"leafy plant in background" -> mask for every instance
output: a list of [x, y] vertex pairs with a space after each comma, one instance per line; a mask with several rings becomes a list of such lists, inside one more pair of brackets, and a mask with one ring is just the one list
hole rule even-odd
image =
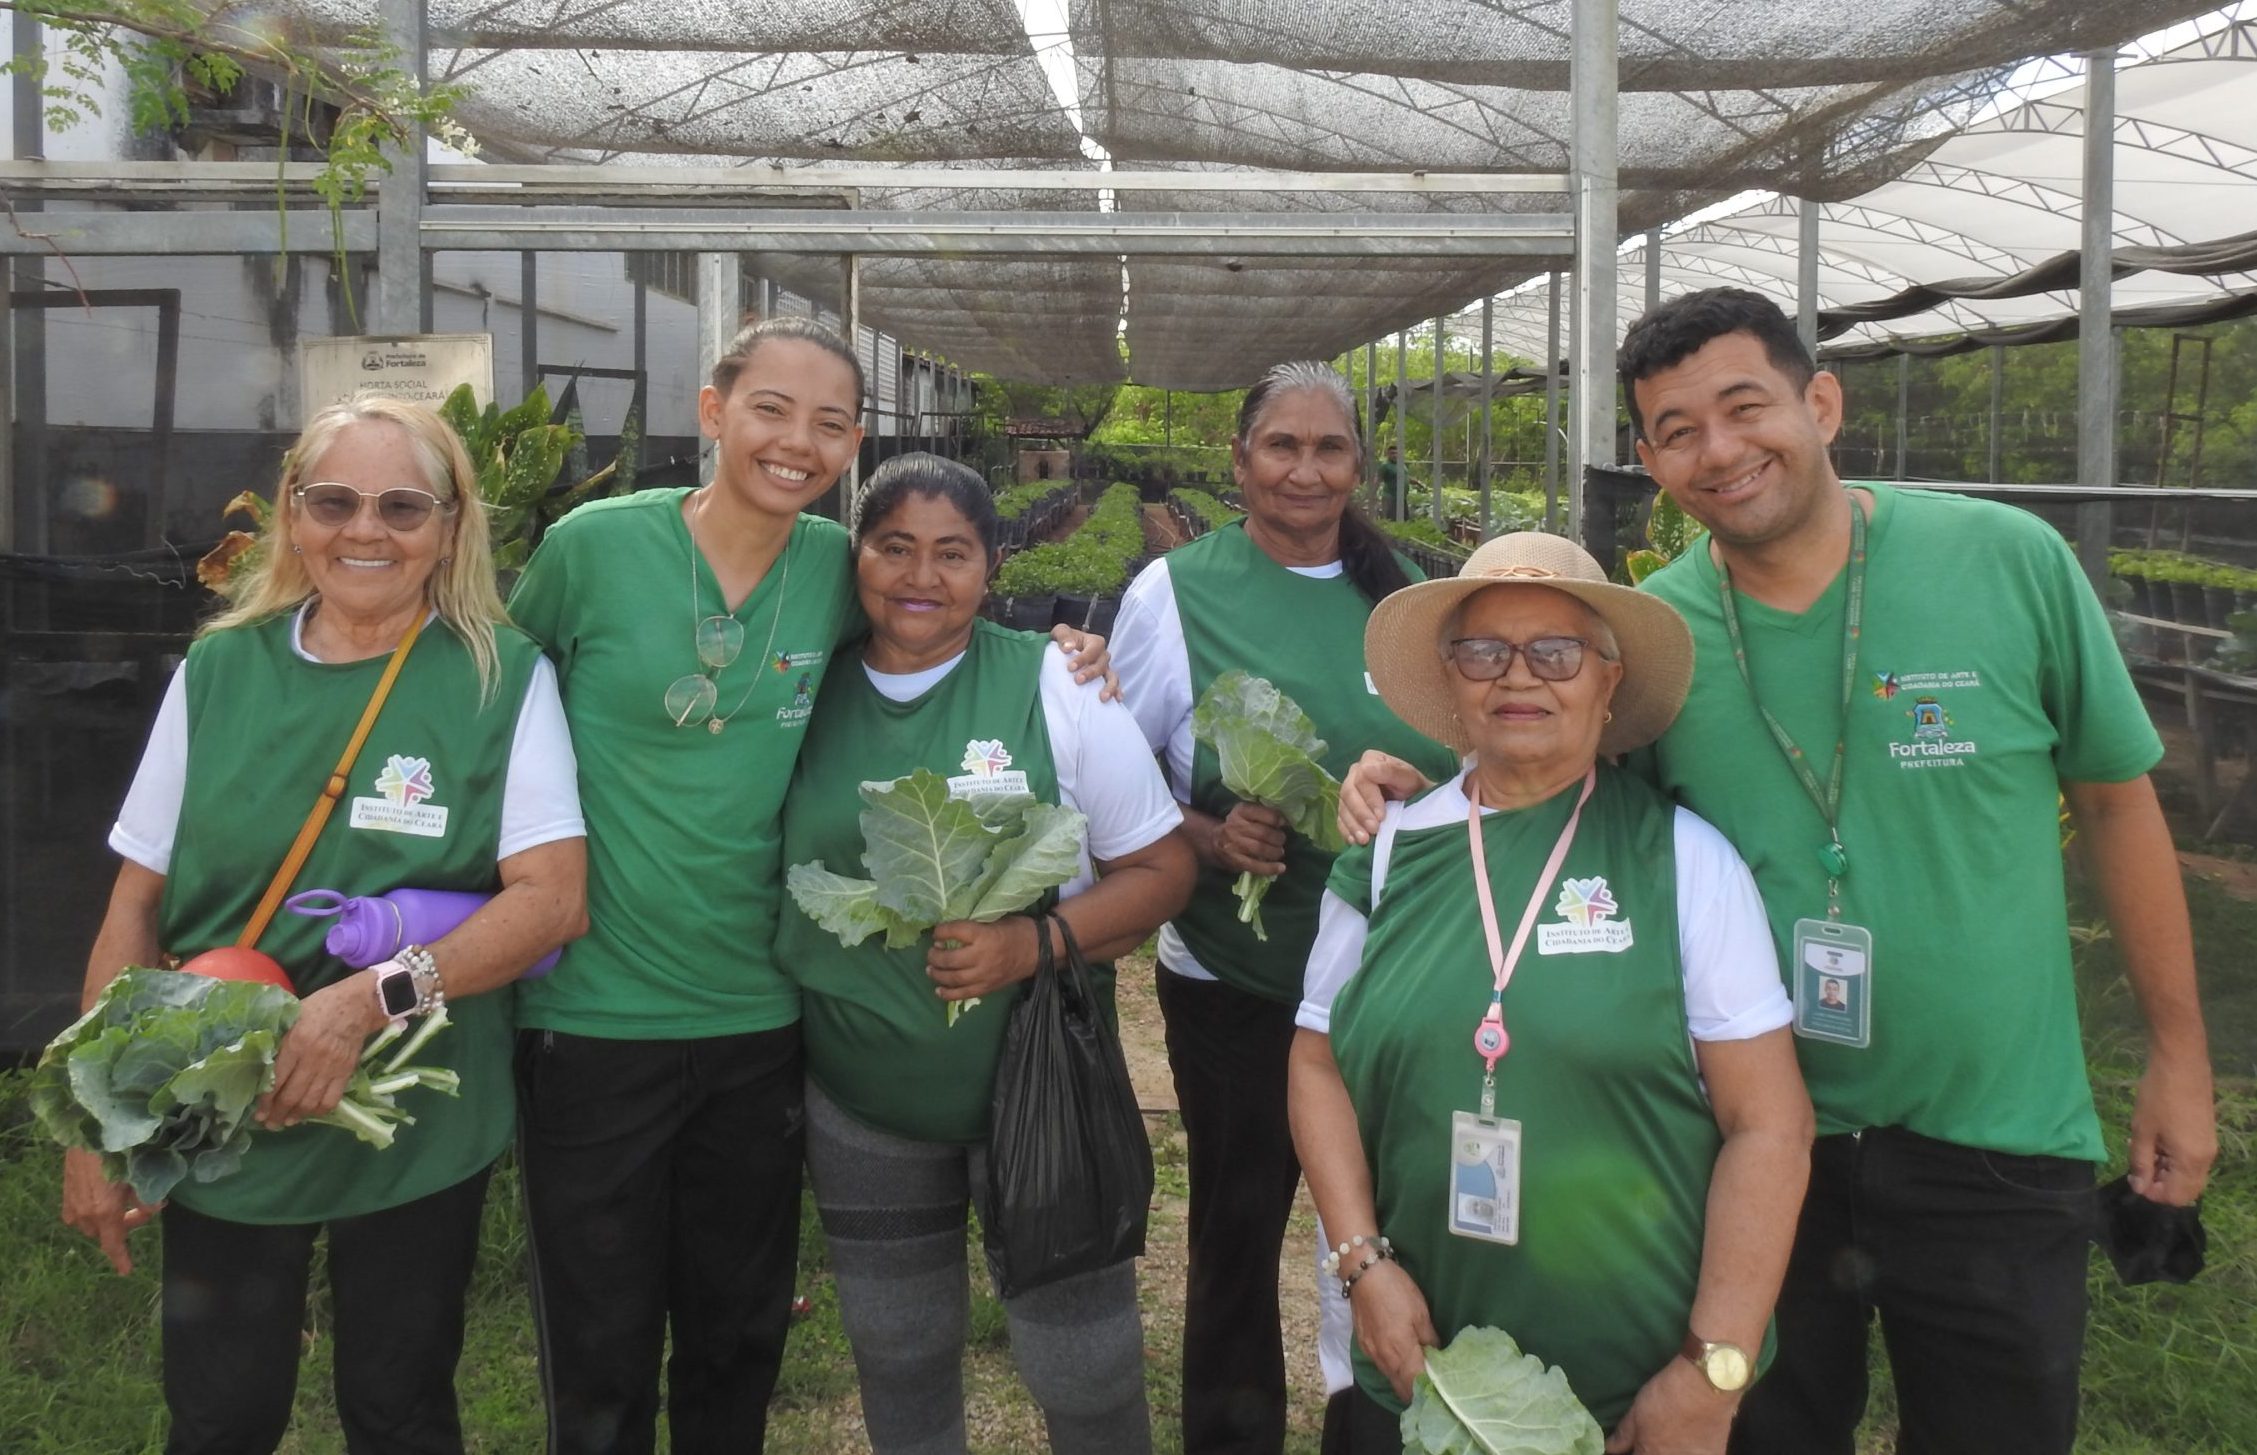
[[[32, 1074], [27, 1098], [44, 1131], [62, 1146], [98, 1152], [110, 1179], [129, 1182], [143, 1203], [159, 1202], [185, 1177], [207, 1183], [237, 1170], [258, 1124], [250, 1114], [273, 1084], [275, 1052], [301, 1010], [299, 998], [281, 987], [160, 969], [129, 968], [107, 987], [92, 1009], [48, 1044]], [[455, 1072], [407, 1065], [447, 1020], [443, 1010], [427, 1015], [405, 1045], [384, 1058], [401, 1029], [392, 1027], [369, 1042], [336, 1109], [308, 1121], [347, 1130], [374, 1146], [389, 1147], [397, 1124], [413, 1122], [395, 1098], [415, 1086], [454, 1096], [460, 1083]]]
[[311, 185], [330, 211], [337, 273], [344, 280], [348, 314], [359, 323], [346, 265], [342, 207], [361, 201], [371, 177], [390, 172], [389, 151], [408, 144], [419, 128], [461, 153], [475, 154], [478, 145], [453, 116], [465, 88], [419, 83], [397, 49], [375, 28], [354, 29], [339, 39], [320, 37], [267, 6], [200, 0], [12, 0], [8, 8], [39, 23], [59, 40], [59, 58], [51, 63], [44, 48], [0, 64], [0, 71], [38, 88], [47, 127], [61, 130], [102, 112], [99, 97], [108, 67], [115, 65], [126, 78], [128, 115], [136, 132], [153, 135], [186, 126], [191, 120], [191, 88], [226, 97], [251, 73], [272, 78], [282, 90], [275, 204], [285, 242], [288, 218], [283, 168], [290, 158], [293, 124], [305, 143], [322, 147], [324, 160]]
[[[821, 860], [788, 868], [787, 887], [799, 909], [849, 948], [882, 931], [888, 949], [908, 948], [938, 925], [956, 921], [991, 922], [1034, 905], [1045, 893], [1070, 881], [1079, 870], [1087, 820], [1078, 811], [1018, 793], [953, 797], [947, 781], [926, 768], [889, 783], [864, 783], [859, 821], [866, 846], [860, 860], [870, 879], [854, 879], [828, 869]], [[978, 1000], [948, 1002], [949, 1025]]]
[[1492, 1327], [1471, 1327], [1460, 1332], [1446, 1348], [1427, 1351], [1424, 1370], [1414, 1381], [1412, 1400], [1399, 1421], [1404, 1455], [1602, 1455], [1605, 1435], [1570, 1387], [1564, 1372], [1521, 1350], [1508, 1333]]
[[[1336, 822], [1339, 783], [1320, 763], [1327, 746], [1304, 711], [1269, 681], [1235, 669], [1218, 675], [1193, 711], [1193, 735], [1216, 750], [1223, 787], [1243, 801], [1277, 810], [1295, 832], [1330, 853], [1345, 847]], [[1248, 872], [1241, 875], [1234, 888], [1242, 906], [1237, 917], [1266, 942], [1259, 906], [1274, 880]]]
[[233, 528], [197, 562], [196, 572], [199, 582], [217, 594], [231, 596], [235, 582], [255, 571], [264, 559], [265, 549], [263, 538], [271, 521], [273, 507], [265, 498], [252, 491], [243, 491], [229, 501], [221, 512], [222, 520], [239, 513], [249, 517], [253, 525], [251, 532]]
[[1632, 584], [1638, 584], [1683, 553], [1701, 533], [1701, 528], [1664, 492], [1657, 492], [1652, 503], [1646, 534], [1648, 548], [1628, 552], [1624, 563]]

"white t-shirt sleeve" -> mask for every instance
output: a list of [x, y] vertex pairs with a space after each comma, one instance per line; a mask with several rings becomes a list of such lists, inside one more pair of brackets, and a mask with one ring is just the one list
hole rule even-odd
[[1298, 1027], [1329, 1035], [1329, 1018], [1336, 996], [1360, 968], [1369, 924], [1363, 911], [1328, 889], [1321, 898], [1318, 930], [1304, 973], [1304, 993], [1294, 1021]]
[[188, 667], [185, 658], [172, 675], [131, 786], [107, 840], [115, 853], [159, 875], [167, 875], [184, 793], [188, 742], [186, 694]]
[[[552, 664], [544, 657], [537, 661], [519, 709], [505, 782], [497, 858], [505, 858], [545, 843], [586, 834], [577, 792], [576, 762]], [[189, 740], [186, 700], [186, 661], [173, 675], [130, 790], [108, 840], [116, 853], [158, 874], [168, 873], [184, 793]]]
[[586, 836], [577, 790], [576, 759], [560, 697], [554, 665], [545, 655], [537, 660], [519, 711], [505, 782], [497, 858], [502, 859], [556, 840]]
[[[1045, 651], [1038, 681], [1061, 800], [1087, 817], [1089, 854], [1097, 860], [1113, 860], [1150, 846], [1180, 824], [1182, 816], [1134, 719], [1122, 703], [1101, 701], [1102, 683], [1075, 684], [1065, 653], [1054, 646]], [[1086, 876], [1066, 888], [1067, 896], [1087, 886]]]
[[1792, 1023], [1793, 1010], [1780, 976], [1776, 950], [1766, 912], [1749, 869], [1728, 840], [1711, 825], [1686, 809], [1678, 808], [1674, 823], [1680, 951], [1688, 1029], [1694, 1041], [1745, 1040]]
[[1193, 706], [1188, 647], [1165, 559], [1151, 564], [1129, 587], [1116, 620], [1112, 648], [1114, 669], [1121, 682], [1126, 705], [1150, 753], [1165, 755], [1169, 785], [1178, 801], [1188, 802], [1194, 743], [1191, 728]]

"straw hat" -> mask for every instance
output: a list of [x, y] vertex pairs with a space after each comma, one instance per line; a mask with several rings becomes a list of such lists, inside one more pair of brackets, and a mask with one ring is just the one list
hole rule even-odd
[[1695, 652], [1689, 628], [1675, 609], [1657, 597], [1609, 582], [1593, 557], [1568, 539], [1539, 531], [1501, 535], [1477, 548], [1455, 577], [1417, 583], [1386, 597], [1369, 616], [1365, 636], [1365, 663], [1380, 696], [1409, 726], [1462, 752], [1471, 749], [1471, 740], [1456, 716], [1450, 664], [1440, 653], [1440, 633], [1457, 605], [1486, 587], [1501, 584], [1543, 585], [1576, 598], [1602, 618], [1617, 638], [1624, 670], [1610, 705], [1612, 720], [1603, 729], [1597, 749], [1611, 755], [1653, 742], [1675, 718], [1687, 694]]

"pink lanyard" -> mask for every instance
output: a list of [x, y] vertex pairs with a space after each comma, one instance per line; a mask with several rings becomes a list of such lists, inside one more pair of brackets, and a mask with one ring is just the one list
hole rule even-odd
[[1470, 773], [1468, 829], [1473, 871], [1484, 930], [1493, 970], [1492, 999], [1473, 1036], [1474, 1047], [1485, 1063], [1482, 1116], [1494, 1115], [1494, 1071], [1496, 1063], [1508, 1052], [1511, 1042], [1502, 1019], [1501, 1000], [1555, 876], [1559, 873], [1579, 825], [1580, 815], [1596, 787], [1596, 765], [1585, 776], [1580, 794], [1529, 899], [1509, 951], [1503, 946], [1493, 900], [1480, 824], [1481, 806], [1478, 779]]

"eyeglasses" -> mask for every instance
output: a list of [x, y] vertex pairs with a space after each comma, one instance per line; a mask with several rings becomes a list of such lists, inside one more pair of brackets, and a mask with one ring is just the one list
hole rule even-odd
[[298, 486], [292, 492], [309, 519], [322, 527], [335, 528], [348, 524], [360, 513], [362, 500], [375, 500], [378, 521], [389, 530], [405, 534], [419, 529], [436, 510], [454, 511], [455, 502], [442, 500], [427, 491], [410, 487], [396, 487], [372, 493], [338, 482], [318, 482]]
[[1522, 657], [1533, 677], [1550, 683], [1571, 680], [1581, 672], [1588, 643], [1582, 638], [1557, 636], [1540, 638], [1521, 644], [1495, 638], [1463, 638], [1450, 641], [1444, 654], [1453, 663], [1460, 674], [1471, 682], [1495, 681], [1507, 674], [1516, 653]]
[[714, 677], [733, 663], [741, 653], [745, 636], [743, 624], [734, 617], [716, 615], [700, 619], [695, 629], [695, 643], [698, 659], [709, 672], [687, 674], [675, 680], [666, 690], [664, 707], [676, 726], [687, 726], [711, 717], [717, 704], [718, 689]]

